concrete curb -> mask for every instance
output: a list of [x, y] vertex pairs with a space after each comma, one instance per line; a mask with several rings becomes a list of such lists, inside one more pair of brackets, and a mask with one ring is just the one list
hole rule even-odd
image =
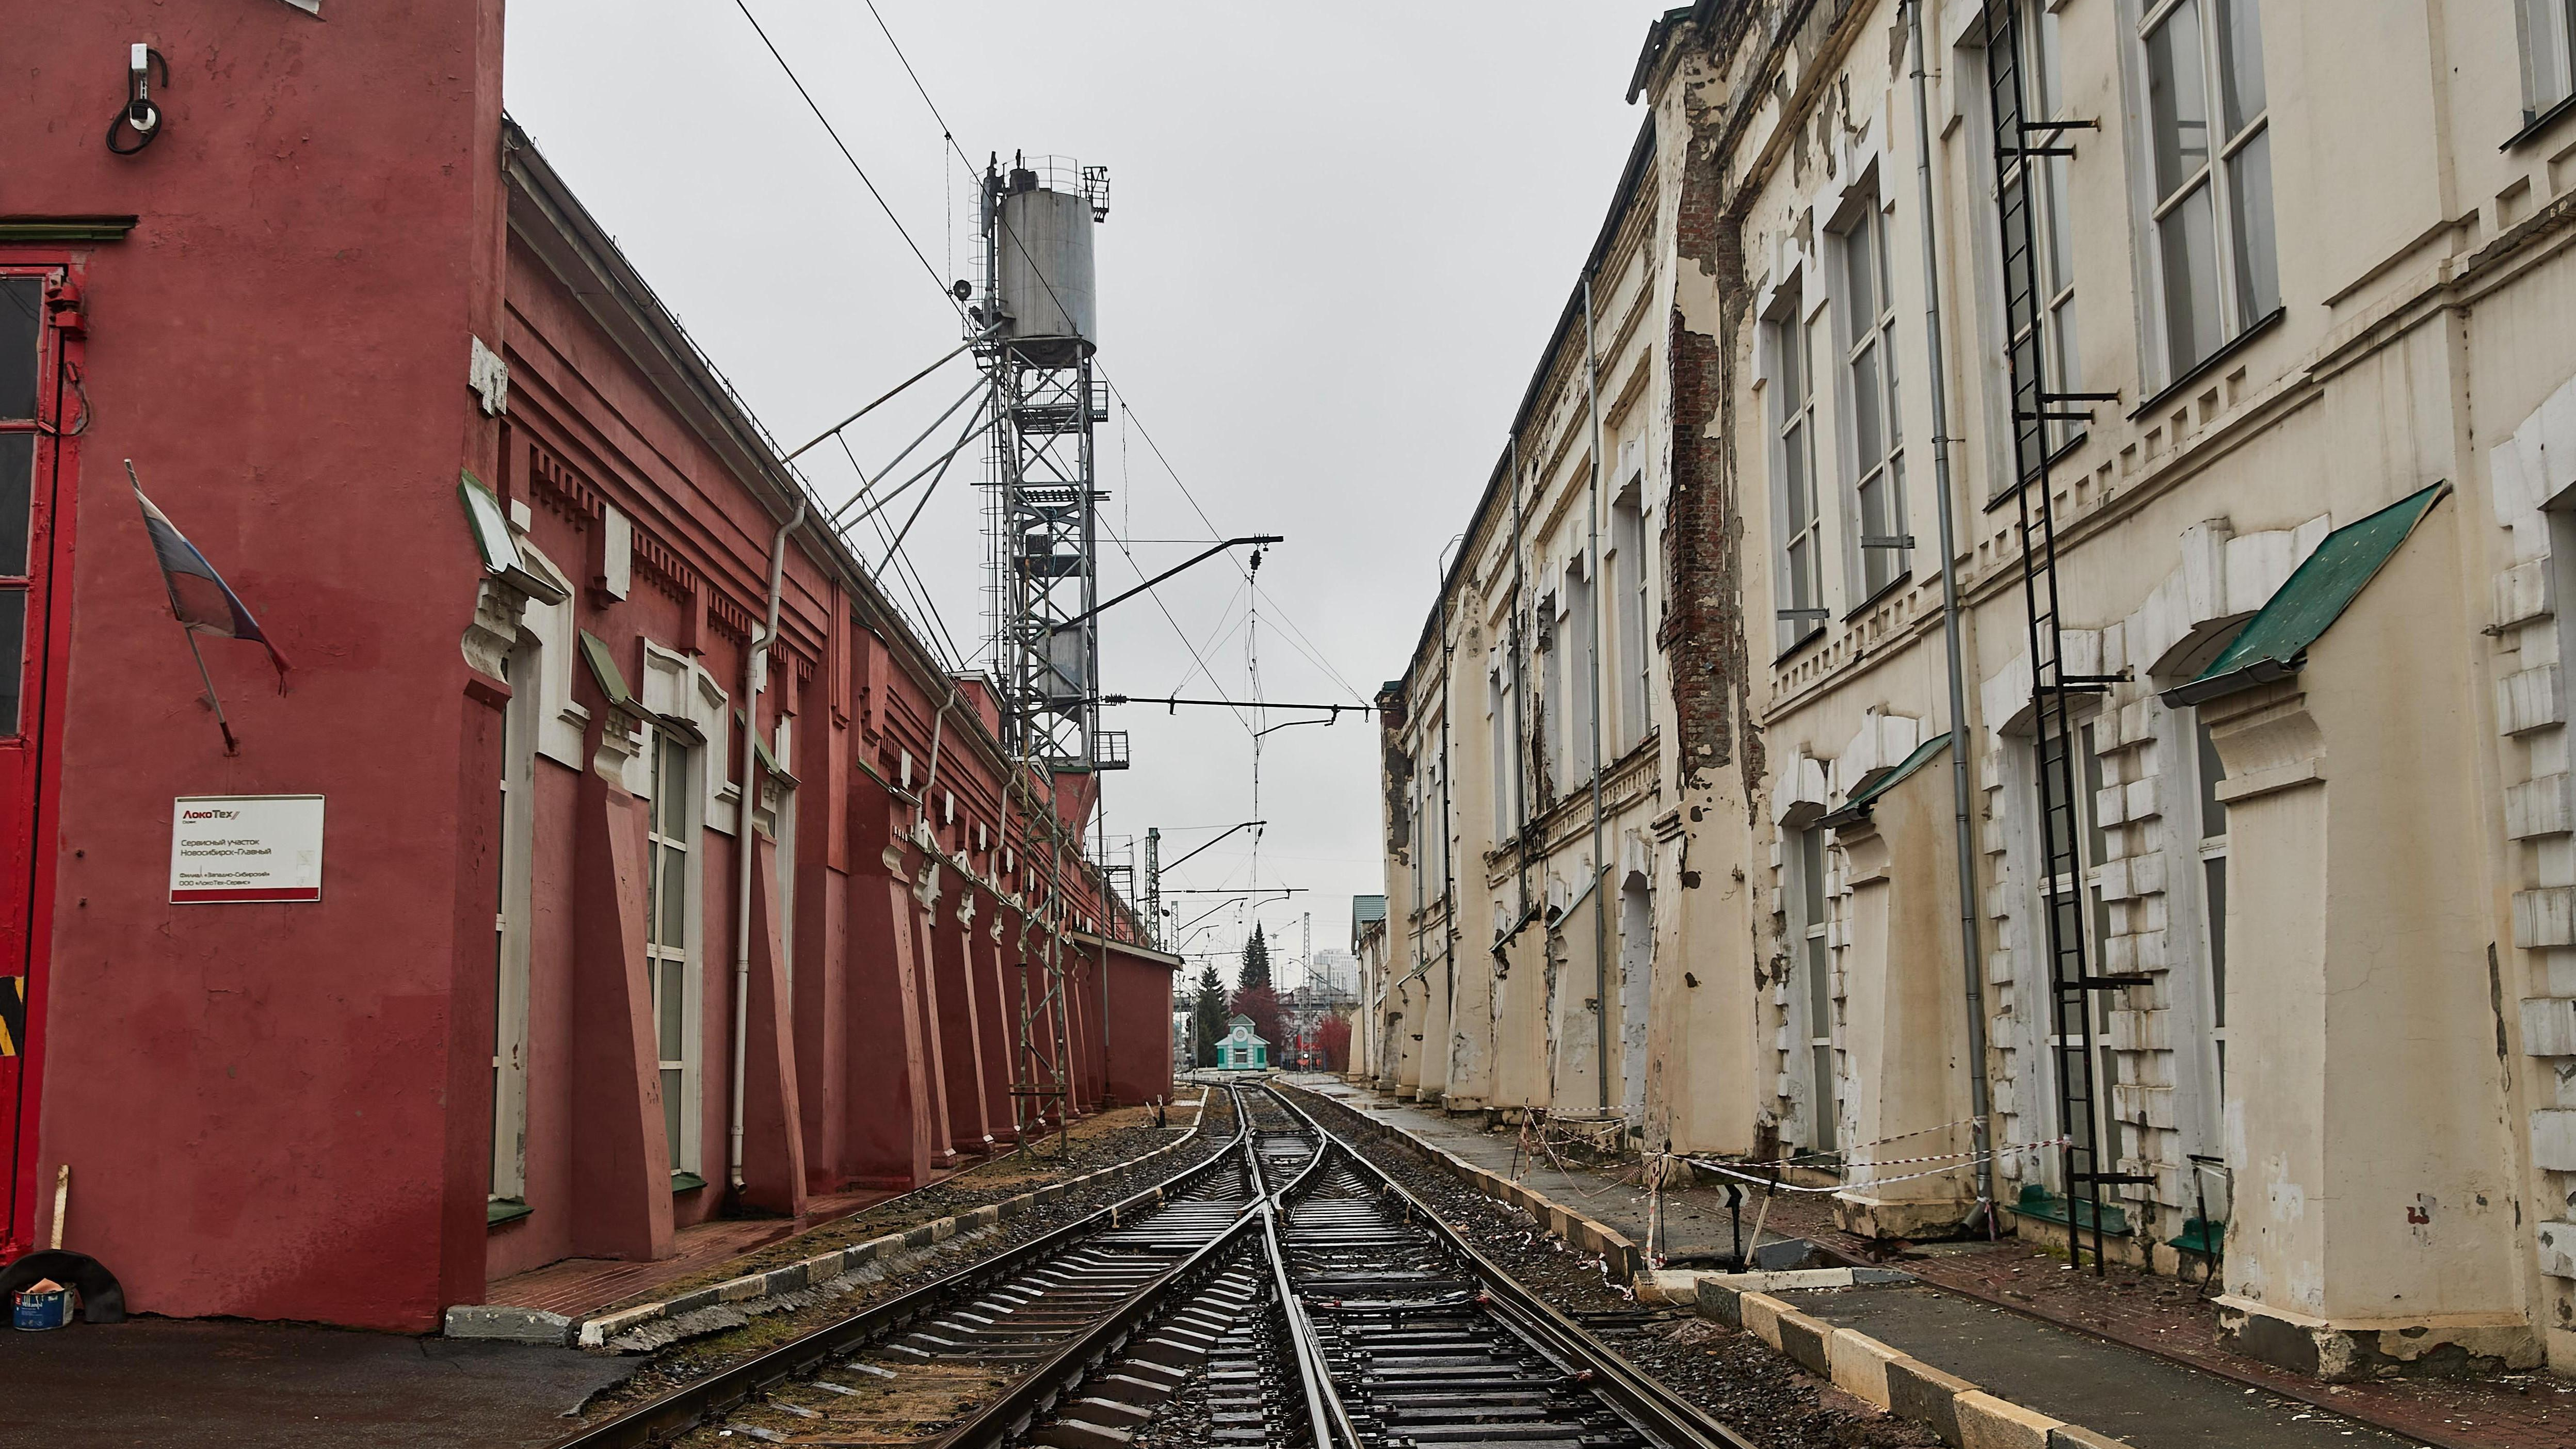
[[[616, 1348], [612, 1341], [649, 1326], [722, 1305], [739, 1308], [826, 1285], [844, 1276], [927, 1249], [959, 1235], [989, 1229], [1090, 1180], [1132, 1169], [1175, 1151], [1194, 1140], [1202, 1128], [1208, 1095], [1203, 1094], [1190, 1128], [1174, 1140], [1133, 1159], [991, 1203], [971, 1211], [930, 1220], [893, 1233], [762, 1272], [721, 1281], [663, 1300], [578, 1319], [531, 1309], [501, 1305], [459, 1305], [445, 1310], [445, 1336], [573, 1345], [588, 1349]], [[702, 1333], [738, 1325], [740, 1313], [709, 1318]], [[693, 1334], [680, 1333], [637, 1342], [630, 1351], [644, 1351]]]
[[[1781, 1299], [1745, 1285], [1739, 1280], [1815, 1276], [1804, 1274], [1697, 1275], [1696, 1312], [1749, 1333], [1819, 1377], [1885, 1411], [1933, 1429], [1948, 1444], [1965, 1449], [2127, 1449], [2118, 1441], [1991, 1395], [1974, 1384], [1936, 1368], [1867, 1335], [1812, 1318]], [[1773, 1285], [1784, 1289], [1827, 1285], [1798, 1283]]]
[[[1486, 1196], [1529, 1212], [1550, 1234], [1601, 1258], [1616, 1281], [1625, 1282], [1635, 1277], [1644, 1262], [1640, 1249], [1620, 1232], [1488, 1169], [1480, 1168], [1389, 1123], [1361, 1116], [1357, 1135], [1380, 1140], [1399, 1138], [1446, 1168], [1456, 1179]], [[1355, 1110], [1335, 1098], [1282, 1082], [1277, 1087]]]

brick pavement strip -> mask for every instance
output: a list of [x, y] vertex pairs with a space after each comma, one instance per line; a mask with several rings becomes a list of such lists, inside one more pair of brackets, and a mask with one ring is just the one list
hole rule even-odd
[[[1908, 1258], [1904, 1267], [1924, 1282], [2030, 1318], [2110, 1341], [2447, 1449], [2567, 1449], [2576, 1443], [2576, 1389], [2540, 1372], [2502, 1380], [2382, 1380], [2329, 1386], [2232, 1351], [2218, 1343], [2216, 1308], [2175, 1293], [2178, 1283], [2116, 1266], [2100, 1277], [2074, 1272], [2040, 1247], [1984, 1253]], [[1835, 1229], [1825, 1203], [1782, 1198], [1771, 1209], [1770, 1226], [1805, 1238], [1848, 1260], [1868, 1261], [1873, 1244]]]
[[[1905, 1258], [1904, 1269], [1929, 1285], [2033, 1319], [2100, 1339], [2446, 1449], [2568, 1449], [2576, 1444], [2576, 1388], [2541, 1372], [2497, 1380], [2385, 1380], [2328, 1386], [2220, 1346], [2215, 1307], [2188, 1298], [2186, 1285], [2116, 1267], [2101, 1277], [2073, 1272], [2040, 1246], [2025, 1246], [1998, 1251]], [[1866, 1369], [1831, 1375], [1836, 1385], [1937, 1430], [1952, 1444], [1969, 1441], [1951, 1406], [1978, 1386], [1888, 1350], [1903, 1362], [1884, 1369], [1886, 1400], [1870, 1398]], [[1854, 1264], [1870, 1262], [1878, 1246], [1837, 1230], [1823, 1196], [1781, 1196], [1769, 1208], [1768, 1229], [1805, 1238]], [[1388, 1119], [1363, 1118], [1375, 1134], [1401, 1134], [1469, 1180], [1506, 1182], [1487, 1194], [1531, 1206], [1549, 1200], [1469, 1163]], [[2013, 1440], [2013, 1429], [1989, 1418], [1974, 1425], [1985, 1443], [2043, 1442], [2093, 1447], [2117, 1443], [2072, 1425], [2058, 1425], [2055, 1440]], [[1558, 1207], [1603, 1237], [1636, 1251], [1618, 1231]], [[1739, 1325], [1781, 1347], [1775, 1319], [1765, 1332], [1749, 1320]], [[1799, 1275], [1772, 1275], [1780, 1289], [1800, 1288]], [[1611, 1184], [1605, 1175], [1567, 1168], [1568, 1173]], [[1357, 1104], [1329, 1091], [1320, 1095], [1353, 1109]], [[1772, 1299], [1775, 1312], [1796, 1310]]]
[[[576, 1319], [534, 1310], [476, 1305], [449, 1308], [444, 1333], [450, 1338], [479, 1338], [576, 1345], [590, 1350], [618, 1346], [617, 1341], [637, 1330], [715, 1305], [754, 1302], [832, 1282], [841, 1275], [946, 1241], [960, 1233], [991, 1227], [1092, 1179], [1129, 1170], [1183, 1148], [1199, 1135], [1210, 1094], [1203, 1094], [1189, 1129], [1178, 1137], [1140, 1156], [970, 1210], [930, 1221], [777, 1268], [720, 1281], [666, 1299]], [[637, 1342], [637, 1349], [662, 1346]]]

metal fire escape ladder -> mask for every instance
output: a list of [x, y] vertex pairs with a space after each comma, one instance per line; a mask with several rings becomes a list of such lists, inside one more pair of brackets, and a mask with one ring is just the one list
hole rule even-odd
[[2090, 419], [2071, 405], [2113, 400], [2117, 396], [2050, 391], [2041, 328], [2038, 218], [2030, 169], [2040, 158], [2072, 155], [2063, 133], [2091, 122], [2031, 122], [2026, 115], [2019, 3], [1989, 5], [1986, 49], [2011, 391], [2012, 443], [2035, 719], [2039, 735], [2036, 775], [2043, 910], [2050, 968], [2054, 1062], [2070, 1262], [2081, 1267], [2087, 1232], [2097, 1274], [2104, 1263], [2103, 1187], [2153, 1179], [2104, 1169], [2105, 1157], [2117, 1162], [2117, 1143], [2101, 1140], [2109, 1125], [2099, 1114], [2091, 993], [2146, 979], [2096, 975], [2085, 913], [2088, 897], [2078, 796], [2081, 746], [2072, 707], [2076, 697], [2107, 694], [2111, 678], [2065, 673], [2050, 469], [2050, 424]]

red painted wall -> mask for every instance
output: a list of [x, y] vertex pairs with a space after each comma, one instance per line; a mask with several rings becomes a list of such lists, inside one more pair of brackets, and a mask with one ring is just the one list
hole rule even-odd
[[[530, 839], [507, 857], [529, 890], [525, 1217], [487, 1229], [504, 711], [536, 682], [478, 675], [464, 652], [485, 575], [455, 493], [464, 468], [526, 510], [528, 540], [567, 576], [575, 617], [640, 688], [645, 640], [690, 654], [740, 709], [750, 623], [759, 613], [778, 496], [705, 434], [713, 381], [638, 362], [627, 341], [649, 301], [606, 320], [588, 310], [615, 290], [557, 274], [580, 219], [538, 219], [505, 167], [499, 91], [500, 0], [332, 8], [328, 24], [268, 0], [185, 7], [104, 1], [13, 16], [11, 53], [45, 58], [0, 77], [0, 133], [12, 137], [0, 213], [134, 213], [129, 239], [88, 248], [87, 481], [78, 503], [59, 838], [45, 842], [62, 901], [49, 949], [40, 1174], [73, 1167], [65, 1244], [105, 1259], [141, 1312], [301, 1319], [420, 1331], [500, 1277], [570, 1255], [667, 1255], [677, 1232], [724, 1209], [794, 1211], [805, 1193], [912, 1182], [1006, 1126], [1012, 1033], [980, 1010], [1015, 987], [1025, 913], [1050, 896], [1048, 828], [1097, 799], [1091, 782], [1010, 781], [985, 700], [940, 713], [953, 688], [870, 585], [810, 538], [789, 551], [780, 645], [753, 727], [794, 716], [795, 840], [760, 854], [743, 1194], [726, 1184], [738, 835], [699, 831], [699, 1190], [672, 1192], [642, 979], [646, 806], [595, 768], [613, 705], [580, 669], [571, 696], [588, 714], [575, 761], [534, 760]], [[327, 796], [323, 900], [309, 905], [170, 906], [165, 899], [173, 796], [309, 791]], [[297, 667], [282, 697], [253, 645], [206, 643], [242, 752], [224, 755], [129, 494], [106, 461], [131, 457], [163, 510], [213, 559]], [[1106, 1056], [1096, 962], [1067, 1016], [1085, 1103], [1167, 1093], [1168, 970], [1111, 959]], [[125, 45], [140, 38], [168, 57], [164, 134], [139, 157], [111, 157], [98, 138], [123, 95]], [[1056, 900], [1073, 923], [1133, 934], [1093, 874], [1067, 857]], [[487, 417], [465, 384], [472, 338], [509, 361], [508, 416]], [[619, 599], [604, 588], [607, 507], [633, 522], [633, 586]], [[940, 770], [925, 843], [901, 773], [922, 786], [938, 732]], [[934, 927], [913, 888], [937, 854], [943, 880]]]
[[1120, 1106], [1170, 1098], [1172, 1087], [1170, 1028], [1175, 967], [1153, 958], [1112, 949], [1108, 954], [1108, 1020], [1106, 1088], [1110, 1100]]
[[[15, 8], [0, 113], [10, 152], [2, 211], [140, 215], [128, 240], [96, 246], [89, 262], [88, 475], [78, 514], [50, 1001], [40, 1175], [72, 1165], [65, 1244], [103, 1253], [146, 1312], [274, 1315], [417, 1328], [481, 1280], [481, 1208], [453, 1170], [460, 1150], [444, 1113], [473, 1013], [453, 999], [464, 957], [456, 879], [484, 844], [453, 783], [472, 728], [453, 605], [473, 584], [453, 490], [459, 466], [489, 467], [494, 439], [463, 388], [469, 335], [498, 332], [494, 147], [499, 127], [500, 0], [339, 8], [326, 25], [283, 5], [98, 3]], [[325, 898], [317, 905], [168, 905], [170, 800], [182, 793], [326, 792]], [[224, 572], [298, 668], [282, 698], [255, 647], [210, 640], [207, 658], [244, 746], [225, 757], [117, 461], [130, 456], [160, 506]], [[147, 40], [170, 62], [162, 135], [140, 156], [113, 157], [100, 139], [125, 92], [126, 46]]]

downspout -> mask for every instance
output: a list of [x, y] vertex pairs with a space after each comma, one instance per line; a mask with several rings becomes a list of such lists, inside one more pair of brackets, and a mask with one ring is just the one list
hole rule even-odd
[[758, 774], [758, 703], [768, 679], [767, 658], [778, 637], [782, 602], [784, 561], [790, 534], [805, 521], [809, 505], [800, 490], [795, 514], [775, 531], [771, 550], [764, 629], [746, 653], [741, 767], [742, 795], [739, 805], [734, 998], [728, 1181], [737, 1196], [744, 1190], [747, 1055], [752, 925], [753, 863], [756, 847], [754, 819], [762, 786]]
[[1522, 622], [1527, 590], [1527, 576], [1524, 557], [1524, 516], [1520, 485], [1520, 467], [1516, 431], [1507, 443], [1513, 515], [1513, 554], [1514, 576], [1511, 619], [1512, 717], [1509, 723], [1514, 759], [1509, 785], [1513, 793], [1515, 836], [1517, 843], [1516, 888], [1518, 911], [1525, 926], [1531, 911], [1528, 875], [1529, 857], [1529, 792], [1525, 782], [1533, 733], [1524, 728], [1532, 682], [1529, 677], [1526, 634]]
[[[1453, 1040], [1456, 1034], [1454, 949], [1458, 932], [1454, 886], [1454, 853], [1451, 812], [1453, 790], [1450, 727], [1452, 707], [1451, 657], [1453, 650], [1447, 605], [1447, 570], [1440, 569], [1439, 617], [1441, 636], [1441, 698], [1440, 775], [1442, 883], [1442, 923], [1445, 1006], [1451, 1014], [1445, 1026]], [[1448, 1042], [1439, 1044], [1443, 1061], [1441, 1099], [1445, 1104], [1453, 1055]], [[1464, 534], [1454, 541], [1463, 548]], [[1426, 1042], [1426, 1060], [1431, 1043]]]
[[1944, 358], [1934, 217], [1922, 0], [1911, 0], [1906, 8], [1914, 60], [1912, 75], [1926, 303], [1929, 399], [1934, 416], [1933, 444], [1950, 722], [1960, 928], [1968, 1029], [1973, 1141], [1979, 1164], [1980, 1210], [1991, 1238], [1995, 1232], [1995, 1167], [1992, 1155], [1986, 1025], [1976, 905], [1972, 783], [1969, 771], [1970, 743], [1966, 728], [1962, 625], [1957, 582]]
[[[1587, 646], [1587, 684], [1590, 700], [1592, 886], [1597, 890], [1611, 869], [1605, 857], [1602, 786], [1606, 763], [1603, 756], [1601, 671], [1603, 662], [1601, 623], [1604, 613], [1600, 576], [1599, 497], [1603, 470], [1601, 422], [1597, 391], [1597, 359], [1592, 302], [1591, 270], [1588, 266], [1582, 281], [1586, 351], [1585, 370], [1591, 433], [1591, 460], [1587, 502], [1588, 554], [1586, 565], [1591, 634]], [[1610, 1106], [1608, 1049], [1607, 930], [1605, 902], [1595, 900], [1595, 964], [1596, 1074], [1599, 1110], [1606, 1114]]]

